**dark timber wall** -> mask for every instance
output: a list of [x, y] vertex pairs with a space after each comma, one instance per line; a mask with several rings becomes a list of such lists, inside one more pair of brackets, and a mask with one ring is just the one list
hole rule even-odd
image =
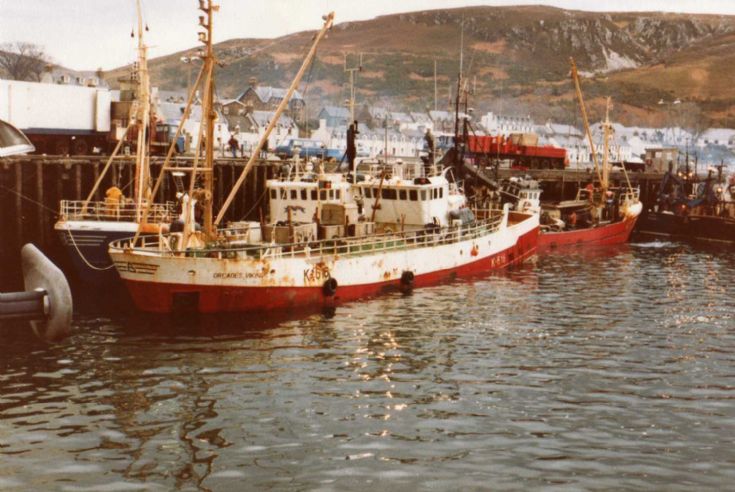
[[[53, 229], [54, 224], [57, 220], [60, 200], [84, 200], [107, 163], [107, 157], [58, 157], [33, 155], [29, 156], [0, 159], [0, 289], [17, 288], [20, 277], [19, 252], [22, 245], [31, 241], [68, 273], [67, 260]], [[267, 212], [267, 201], [264, 195], [266, 180], [274, 176], [278, 162], [260, 162], [253, 167], [226, 216], [225, 220], [259, 219], [261, 213]], [[247, 162], [243, 159], [220, 159], [215, 162], [214, 179], [214, 210], [218, 210]], [[119, 187], [126, 196], [132, 196], [134, 160], [130, 157], [116, 158], [93, 199], [98, 200], [104, 199], [105, 190], [114, 185]], [[162, 185], [159, 197], [166, 201], [176, 201], [174, 180], [169, 174]], [[157, 177], [164, 159], [152, 158], [152, 175]], [[181, 166], [191, 167], [191, 159], [180, 159]], [[183, 181], [188, 184], [188, 176]]]

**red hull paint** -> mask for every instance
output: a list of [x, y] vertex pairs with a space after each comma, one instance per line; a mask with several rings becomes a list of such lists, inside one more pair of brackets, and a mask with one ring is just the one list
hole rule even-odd
[[632, 217], [600, 227], [562, 232], [553, 232], [541, 233], [539, 238], [538, 245], [539, 251], [547, 251], [558, 247], [579, 246], [597, 246], [621, 244], [627, 242], [636, 223], [637, 217]]
[[[344, 302], [373, 296], [389, 290], [401, 289], [400, 278], [389, 281], [359, 285], [339, 286], [334, 297], [328, 297], [324, 295], [321, 287], [248, 287], [226, 286], [204, 286], [142, 282], [130, 280], [125, 281], [132, 298], [137, 307], [144, 311], [158, 313], [168, 313], [172, 311], [174, 294], [191, 293], [198, 293], [198, 311], [202, 313], [259, 311], [319, 306], [331, 306]], [[414, 287], [430, 286], [460, 277], [467, 277], [521, 263], [536, 253], [539, 232], [537, 228], [520, 237], [514, 246], [495, 255], [454, 268], [418, 275], [414, 278]], [[494, 261], [499, 257], [501, 261]]]

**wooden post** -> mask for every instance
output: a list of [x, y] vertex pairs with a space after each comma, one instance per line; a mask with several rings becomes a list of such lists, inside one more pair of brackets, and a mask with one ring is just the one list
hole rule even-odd
[[17, 243], [19, 247], [23, 245], [23, 227], [22, 204], [23, 181], [22, 170], [22, 162], [16, 162], [15, 185], [15, 206]]
[[36, 161], [36, 197], [37, 203], [39, 235], [38, 234], [39, 242], [41, 247], [45, 246], [46, 216], [46, 211], [44, 207], [43, 173], [43, 163], [40, 161]]
[[[216, 166], [212, 169], [212, 173], [217, 181], [217, 195], [216, 200], [217, 208], [221, 206], [223, 198], [223, 171], [222, 164], [220, 161], [220, 164]], [[215, 168], [217, 172], [215, 173]]]
[[[168, 191], [167, 178], [168, 177], [164, 176], [161, 181], [161, 201], [165, 203], [168, 199], [167, 193]], [[163, 172], [163, 165], [159, 166], [159, 172]], [[154, 200], [154, 197], [152, 195], [151, 200]], [[175, 195], [173, 198], [174, 202], [175, 200]]]
[[[100, 172], [99, 165], [99, 161], [98, 161], [94, 163], [94, 177], [95, 183], [99, 180]], [[99, 188], [97, 188], [96, 190], [95, 188], [94, 199], [97, 201], [101, 200], [100, 199]]]
[[60, 200], [64, 199], [64, 169], [63, 164], [59, 164], [55, 164], [56, 170], [56, 200], [53, 207], [55, 209], [58, 211], [58, 207], [60, 204]]
[[[230, 171], [230, 175], [229, 180], [227, 186], [228, 189], [230, 189], [234, 183], [235, 175], [234, 169], [235, 167], [235, 162], [232, 162], [229, 167]], [[238, 211], [237, 207], [237, 203], [235, 206], [234, 212], [234, 216], [237, 217], [241, 214], [242, 210]]]
[[81, 164], [77, 163], [75, 166], [75, 200], [81, 200], [82, 198], [81, 189], [82, 181]]
[[112, 168], [112, 181], [111, 186], [117, 186], [117, 185], [120, 181], [120, 173], [119, 169], [117, 165], [113, 165]]

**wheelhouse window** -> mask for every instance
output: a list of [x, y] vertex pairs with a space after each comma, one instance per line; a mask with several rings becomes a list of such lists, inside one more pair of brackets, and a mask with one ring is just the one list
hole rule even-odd
[[407, 191], [403, 189], [401, 190], [399, 190], [399, 199], [402, 200], [406, 200], [407, 198]]
[[300, 194], [301, 196], [301, 200], [307, 200], [307, 191], [306, 189], [302, 189]]
[[422, 190], [420, 191], [421, 201], [426, 201], [427, 199], [427, 190]]
[[409, 190], [409, 199], [412, 201], [417, 201], [418, 199], [418, 190], [412, 189], [413, 190]]
[[341, 190], [335, 190], [335, 196], [336, 200], [340, 200], [341, 198]]
[[270, 192], [271, 199], [276, 199], [277, 197], [277, 190], [273, 189], [271, 189]]
[[296, 200], [297, 198], [297, 190], [293, 189], [295, 190], [291, 190], [290, 195], [290, 196], [292, 200]]
[[319, 195], [320, 200], [324, 201], [327, 200], [327, 194], [326, 190], [320, 190]]
[[397, 196], [397, 191], [398, 190], [386, 188], [382, 190], [382, 198], [388, 200], [396, 200]]

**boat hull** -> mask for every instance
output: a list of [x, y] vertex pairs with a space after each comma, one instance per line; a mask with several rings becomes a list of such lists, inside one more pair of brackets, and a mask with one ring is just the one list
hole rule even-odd
[[604, 246], [620, 244], [627, 242], [635, 226], [638, 216], [628, 216], [618, 222], [607, 224], [603, 226], [562, 232], [541, 232], [538, 245], [539, 251], [547, 251], [559, 248], [567, 248], [577, 246]]
[[77, 278], [85, 284], [93, 286], [107, 286], [121, 284], [120, 277], [113, 265], [108, 252], [109, 244], [113, 241], [134, 236], [139, 225], [134, 222], [67, 221], [60, 221], [55, 225], [55, 229], [62, 244], [70, 257], [71, 263]]
[[[387, 290], [429, 286], [459, 277], [466, 277], [518, 264], [535, 254], [538, 240], [538, 216], [530, 216], [526, 220], [490, 234], [462, 242], [350, 257], [275, 258], [268, 260], [231, 260], [210, 258], [168, 257], [165, 261], [159, 256], [148, 256], [122, 250], [111, 250], [111, 254], [134, 302], [139, 309], [149, 312], [168, 313], [182, 308], [205, 313], [272, 310], [328, 306], [376, 295]], [[325, 285], [330, 278], [336, 281], [334, 293], [326, 292]], [[411, 281], [406, 283], [405, 272], [411, 272]]]
[[735, 220], [723, 217], [700, 215], [682, 216], [661, 212], [646, 212], [639, 221], [636, 232], [641, 234], [666, 237], [674, 239], [730, 243], [735, 243]]

